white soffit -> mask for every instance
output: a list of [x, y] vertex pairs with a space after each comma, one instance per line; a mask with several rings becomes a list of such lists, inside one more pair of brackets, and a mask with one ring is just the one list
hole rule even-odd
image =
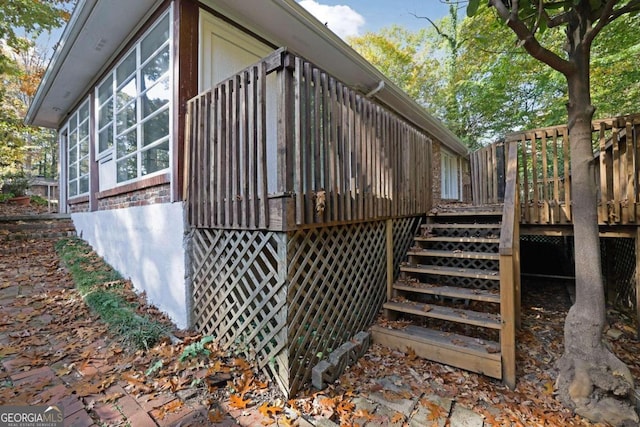
[[153, 10], [158, 0], [110, 0], [106, 1], [90, 0], [80, 0], [63, 34], [60, 42], [26, 117], [26, 123], [38, 126], [57, 128], [64, 119], [64, 115], [74, 105], [105, 66], [106, 62], [114, 56], [117, 51], [144, 19]]

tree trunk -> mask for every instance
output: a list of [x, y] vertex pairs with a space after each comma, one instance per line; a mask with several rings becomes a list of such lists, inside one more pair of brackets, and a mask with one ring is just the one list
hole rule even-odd
[[572, 211], [574, 234], [576, 287], [576, 301], [569, 311], [565, 323], [565, 347], [564, 354], [558, 363], [559, 373], [557, 384], [560, 400], [579, 414], [596, 422], [605, 422], [615, 425], [637, 425], [638, 419], [632, 402], [633, 390], [633, 379], [629, 370], [604, 344], [602, 335], [606, 320], [604, 284], [602, 276], [597, 211], [597, 198], [591, 125], [594, 109], [590, 102], [589, 73], [589, 54], [577, 49], [569, 54], [576, 66], [576, 72], [567, 77], [569, 92], [568, 115], [571, 156], [571, 171]]

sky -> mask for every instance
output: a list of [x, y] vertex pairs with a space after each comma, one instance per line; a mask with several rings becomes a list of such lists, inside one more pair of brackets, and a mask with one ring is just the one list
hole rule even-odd
[[426, 16], [434, 20], [438, 19], [448, 14], [449, 5], [440, 0], [302, 0], [298, 2], [342, 38], [361, 35], [367, 32], [375, 32], [383, 28], [396, 24], [415, 31], [428, 25], [426, 20], [417, 18], [412, 15]]

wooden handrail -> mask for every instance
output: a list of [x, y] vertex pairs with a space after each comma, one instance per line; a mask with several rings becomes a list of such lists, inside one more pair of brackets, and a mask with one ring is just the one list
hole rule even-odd
[[500, 339], [502, 359], [503, 380], [508, 387], [514, 389], [516, 378], [516, 360], [515, 331], [518, 323], [520, 294], [519, 289], [519, 277], [520, 273], [519, 262], [519, 194], [517, 190], [518, 148], [517, 144], [512, 142], [508, 144], [505, 193], [499, 249], [500, 281], [500, 292], [501, 302], [500, 306], [502, 327]]

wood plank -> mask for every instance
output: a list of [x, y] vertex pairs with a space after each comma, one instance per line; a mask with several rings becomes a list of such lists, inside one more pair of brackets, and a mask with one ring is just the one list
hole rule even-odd
[[418, 282], [414, 282], [410, 284], [405, 284], [398, 280], [393, 286], [393, 289], [401, 291], [443, 296], [445, 297], [469, 300], [473, 300], [499, 304], [500, 302], [500, 297], [499, 293], [494, 293], [485, 290], [446, 286], [440, 286]]
[[184, 155], [185, 157], [183, 165], [184, 169], [183, 174], [183, 189], [182, 194], [186, 202], [187, 216], [189, 224], [193, 224], [191, 214], [193, 209], [191, 190], [193, 188], [193, 177], [191, 173], [191, 160], [194, 156], [193, 149], [194, 144], [192, 140], [193, 128], [193, 124], [195, 121], [193, 118], [193, 100], [187, 101], [187, 107], [185, 121], [186, 124], [185, 129], [185, 139], [184, 137], [185, 144]]
[[614, 127], [612, 130], [612, 134], [611, 138], [612, 142], [612, 156], [613, 194], [609, 196], [613, 206], [613, 222], [619, 222], [621, 219], [621, 205], [620, 207], [622, 186], [620, 182], [621, 174], [621, 159], [619, 147], [619, 135], [618, 128]]
[[386, 309], [408, 314], [465, 324], [486, 328], [499, 330], [501, 326], [500, 316], [493, 314], [460, 309], [454, 309], [438, 305], [417, 303], [405, 302], [387, 302], [382, 306]]
[[513, 257], [510, 255], [500, 255], [500, 309], [502, 324], [502, 328], [500, 332], [500, 340], [503, 365], [503, 377], [504, 381], [509, 388], [514, 389], [516, 382], [516, 356], [515, 333], [515, 311], [516, 305], [514, 283], [514, 270]]
[[539, 206], [540, 197], [539, 192], [538, 164], [537, 143], [537, 139], [534, 133], [528, 136], [531, 140], [531, 174], [532, 182], [533, 198], [532, 202], [533, 210], [533, 221], [536, 222], [541, 223], [540, 217]]
[[[259, 227], [267, 229], [270, 225], [270, 219], [268, 199], [267, 164], [267, 118], [266, 114], [267, 94], [266, 70], [267, 64], [264, 62], [260, 64], [258, 80], [258, 90], [256, 103], [258, 107], [257, 120], [256, 126], [257, 130], [257, 140], [258, 150], [257, 157], [261, 178], [260, 183], [256, 185], [259, 194], [255, 194], [259, 199]], [[257, 173], [255, 179], [259, 179]]]
[[599, 220], [600, 223], [608, 223], [609, 218], [607, 201], [608, 197], [607, 184], [607, 166], [606, 161], [607, 157], [606, 146], [605, 123], [601, 123], [599, 131], [599, 146], [600, 150], [599, 154], [600, 170], [600, 197]]
[[227, 175], [226, 173], [228, 164], [227, 159], [227, 127], [226, 114], [227, 116], [226, 86], [222, 85], [217, 88], [215, 94], [217, 110], [216, 123], [216, 130], [218, 142], [217, 153], [217, 157], [219, 161], [216, 168], [217, 180], [217, 192], [218, 198], [217, 202], [216, 223], [217, 226], [223, 226], [226, 222], [226, 215], [225, 206], [227, 202]]
[[627, 184], [626, 200], [629, 222], [637, 223], [635, 206], [636, 196], [636, 160], [634, 146], [638, 142], [633, 140], [637, 137], [637, 133], [633, 132], [632, 121], [628, 120], [625, 127], [626, 133], [626, 158], [627, 162], [626, 169], [626, 177], [625, 181]]
[[304, 189], [304, 224], [310, 224], [314, 223], [314, 195], [315, 185], [314, 162], [313, 158], [316, 145], [313, 140], [315, 131], [313, 119], [314, 115], [312, 100], [313, 92], [312, 84], [313, 80], [313, 69], [311, 64], [307, 61], [303, 61], [304, 83], [304, 99], [303, 104], [304, 118], [303, 122], [304, 130], [304, 139], [302, 148], [304, 155], [303, 159], [304, 177], [305, 184]]
[[239, 95], [240, 120], [241, 132], [239, 136], [239, 145], [238, 149], [239, 155], [239, 195], [237, 198], [239, 205], [239, 223], [242, 228], [250, 228], [249, 210], [249, 164], [249, 147], [250, 143], [249, 126], [249, 119], [251, 116], [249, 109], [249, 86], [253, 86], [249, 80], [249, 73], [245, 71], [240, 74]]
[[[640, 325], [640, 267], [640, 227], [636, 229], [635, 244], [635, 255], [636, 260], [635, 265], [636, 265], [635, 274], [636, 314], [636, 318], [637, 322], [636, 325]], [[640, 327], [637, 327], [637, 338], [640, 339]]]
[[523, 133], [521, 142], [522, 154], [522, 161], [525, 166], [523, 169], [523, 181], [524, 197], [522, 201], [524, 208], [524, 218], [526, 223], [531, 223], [531, 217], [529, 208], [530, 202], [529, 187], [528, 170], [529, 168], [525, 165], [528, 165], [527, 144], [527, 138]]
[[496, 253], [465, 251], [455, 251], [437, 250], [425, 249], [421, 250], [411, 249], [406, 254], [410, 256], [423, 257], [441, 257], [445, 258], [468, 259], [499, 260], [499, 254]]
[[565, 196], [564, 200], [564, 204], [566, 207], [565, 211], [565, 215], [567, 219], [567, 222], [571, 222], [572, 218], [571, 207], [572, 206], [570, 182], [571, 182], [570, 168], [569, 141], [568, 130], [565, 126], [562, 129], [563, 154], [564, 164], [564, 192]]
[[438, 236], [426, 237], [418, 236], [414, 238], [415, 241], [424, 242], [431, 242], [429, 241], [438, 242], [446, 242], [469, 243], [486, 243], [499, 244], [501, 239], [497, 238], [486, 238], [464, 237], [442, 237]]
[[449, 267], [436, 266], [430, 265], [419, 265], [417, 266], [402, 266], [399, 271], [430, 275], [434, 275], [472, 278], [497, 281], [501, 279], [498, 271]]
[[555, 223], [559, 222], [560, 216], [560, 210], [559, 206], [560, 202], [559, 172], [558, 165], [558, 137], [557, 130], [554, 129], [552, 138], [553, 158], [553, 217], [551, 222]]
[[297, 56], [295, 62], [294, 75], [294, 148], [295, 155], [294, 164], [294, 189], [296, 201], [296, 224], [301, 226], [304, 222], [304, 185], [303, 156], [302, 150], [303, 148], [303, 119], [302, 115], [303, 103], [302, 99], [303, 95], [303, 73], [302, 60]]
[[425, 330], [429, 332], [420, 333], [409, 327], [404, 330], [388, 329], [376, 325], [371, 328], [373, 342], [382, 345], [404, 351], [410, 348], [420, 357], [440, 363], [483, 374], [498, 379], [502, 378], [500, 354], [487, 352], [486, 348], [496, 348], [488, 342], [483, 352], [472, 345], [461, 346], [452, 344], [456, 342], [466, 342], [465, 337], [452, 334], [447, 334], [437, 331]]
[[541, 197], [542, 201], [542, 210], [540, 218], [541, 223], [549, 223], [549, 198], [550, 198], [548, 186], [549, 182], [548, 175], [548, 161], [547, 156], [548, 144], [547, 140], [546, 135], [543, 135], [541, 139], [541, 157], [542, 179], [542, 193]]
[[250, 71], [248, 93], [248, 106], [247, 106], [249, 122], [247, 136], [247, 157], [246, 161], [247, 167], [247, 199], [245, 203], [247, 211], [247, 222], [251, 228], [260, 228], [260, 220], [258, 180], [259, 160], [258, 162], [259, 126], [260, 126], [258, 117], [260, 109], [259, 92], [258, 85], [260, 84], [257, 67], [252, 67]]
[[420, 228], [424, 230], [427, 229], [495, 229], [499, 230], [501, 227], [501, 223], [471, 223], [467, 224], [463, 223], [454, 223], [450, 224], [444, 223], [430, 223], [428, 224], [421, 224]]

